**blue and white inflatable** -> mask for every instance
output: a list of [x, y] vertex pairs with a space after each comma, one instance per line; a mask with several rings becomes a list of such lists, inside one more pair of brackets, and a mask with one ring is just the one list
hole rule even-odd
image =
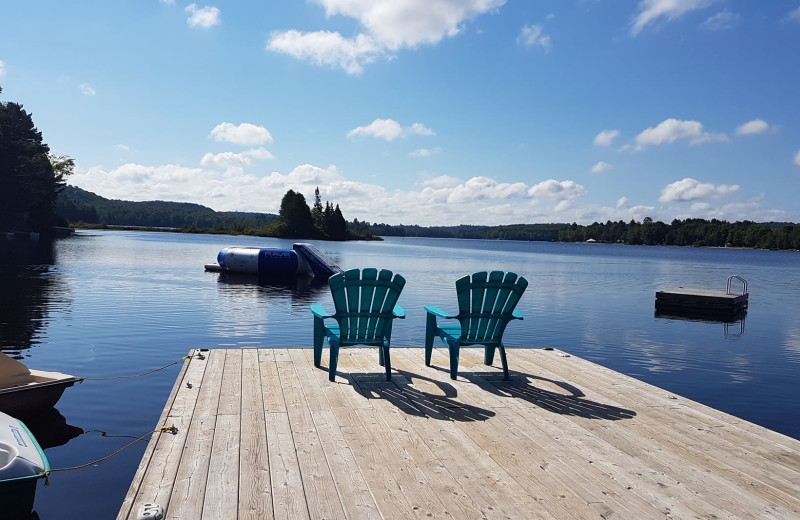
[[217, 264], [206, 264], [205, 269], [211, 271], [220, 271], [258, 275], [262, 277], [281, 277], [305, 275], [322, 277], [327, 280], [330, 276], [343, 270], [311, 244], [307, 243], [295, 243], [292, 249], [264, 248], [250, 247], [225, 247], [217, 254]]

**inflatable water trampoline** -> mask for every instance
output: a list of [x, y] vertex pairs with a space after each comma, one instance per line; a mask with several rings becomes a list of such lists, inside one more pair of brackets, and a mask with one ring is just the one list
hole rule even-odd
[[206, 271], [227, 272], [258, 275], [260, 277], [272, 277], [309, 276], [320, 277], [326, 280], [334, 274], [344, 271], [314, 246], [308, 243], [294, 243], [291, 249], [246, 247], [225, 247], [217, 254], [217, 264], [205, 264]]

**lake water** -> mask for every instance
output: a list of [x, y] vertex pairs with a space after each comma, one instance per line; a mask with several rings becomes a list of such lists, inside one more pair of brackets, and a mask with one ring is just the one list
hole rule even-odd
[[[395, 323], [392, 341], [395, 347], [424, 345], [425, 305], [432, 304], [455, 312], [455, 278], [480, 270], [512, 270], [531, 282], [517, 309], [526, 317], [509, 325], [504, 339], [508, 347], [555, 347], [800, 440], [800, 319], [800, 254], [793, 252], [495, 241], [392, 238], [382, 242], [314, 243], [343, 268], [382, 267], [403, 274], [408, 281], [398, 303], [406, 309], [408, 319]], [[33, 368], [95, 378], [140, 373], [178, 360], [192, 348], [311, 347], [313, 322], [307, 306], [316, 302], [333, 309], [327, 286], [304, 283], [266, 284], [245, 276], [234, 277], [203, 271], [224, 246], [291, 247], [292, 242], [264, 238], [112, 231], [84, 232], [51, 245], [0, 243], [0, 348]], [[99, 459], [154, 428], [180, 368], [179, 363], [143, 378], [89, 381], [66, 390], [55, 411], [41, 418], [34, 427], [54, 468], [71, 467]], [[42, 520], [115, 518], [147, 443], [142, 442], [110, 459], [83, 469], [52, 474], [49, 487], [38, 485], [35, 509]], [[749, 282], [750, 307], [745, 319], [728, 324], [663, 318], [654, 316], [654, 291], [679, 286], [724, 290], [728, 275], [740, 275]], [[514, 371], [514, 352], [509, 351], [509, 367]]]

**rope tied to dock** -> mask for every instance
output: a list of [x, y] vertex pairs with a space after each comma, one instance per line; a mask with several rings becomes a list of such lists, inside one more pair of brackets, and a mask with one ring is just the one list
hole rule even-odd
[[122, 452], [135, 444], [156, 433], [170, 433], [175, 436], [178, 432], [178, 428], [173, 424], [169, 426], [163, 426], [155, 430], [146, 433], [138, 437], [124, 446], [113, 452], [105, 456], [87, 463], [70, 467], [50, 469], [42, 473], [41, 475], [45, 480], [45, 485], [49, 485], [49, 477], [51, 473], [81, 469], [94, 465], [109, 459], [114, 456]]
[[200, 351], [190, 354], [161, 367], [139, 374], [104, 377], [83, 377], [79, 378], [79, 382], [88, 381], [99, 381], [134, 378], [146, 376], [165, 369], [188, 359], [195, 357], [201, 359], [205, 359], [205, 355]]

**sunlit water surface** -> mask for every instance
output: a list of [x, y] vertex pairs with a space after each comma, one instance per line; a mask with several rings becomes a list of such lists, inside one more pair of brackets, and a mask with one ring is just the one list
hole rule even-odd
[[[379, 266], [403, 274], [408, 282], [399, 300], [408, 316], [393, 327], [393, 346], [423, 346], [426, 304], [455, 312], [454, 279], [477, 270], [510, 270], [526, 277], [531, 284], [517, 308], [526, 319], [511, 324], [504, 337], [507, 347], [555, 347], [785, 434], [800, 439], [800, 392], [797, 385], [800, 366], [800, 254], [792, 252], [494, 241], [390, 238], [382, 242], [314, 243], [343, 268]], [[292, 242], [264, 238], [111, 231], [85, 232], [52, 245], [1, 245], [0, 348], [34, 368], [59, 371], [88, 378], [140, 373], [180, 359], [192, 348], [311, 347], [312, 337], [311, 303], [319, 303], [333, 310], [328, 287], [303, 280], [278, 284], [203, 271], [224, 246], [291, 247]], [[143, 378], [85, 382], [65, 391], [54, 416], [43, 417], [37, 435], [48, 436], [46, 452], [54, 469], [79, 465], [105, 456], [154, 427], [181, 366], [177, 364]], [[42, 520], [115, 517], [146, 446], [144, 441], [110, 459], [84, 469], [52, 474], [49, 487], [38, 486], [35, 509]], [[679, 286], [724, 290], [728, 275], [739, 274], [749, 282], [750, 307], [745, 319], [727, 324], [655, 317], [654, 291]], [[514, 370], [513, 351], [509, 353], [510, 368]]]

